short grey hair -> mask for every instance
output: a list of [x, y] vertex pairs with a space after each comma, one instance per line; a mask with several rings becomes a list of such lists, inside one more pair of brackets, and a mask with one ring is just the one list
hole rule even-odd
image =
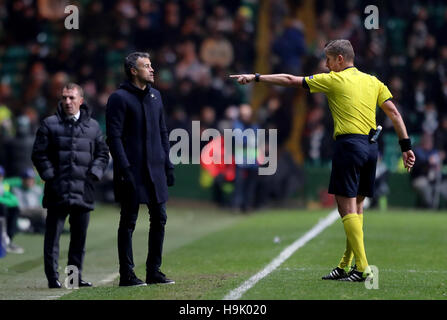
[[345, 60], [350, 62], [354, 61], [355, 55], [352, 45], [349, 40], [341, 39], [337, 40], [333, 40], [326, 44], [324, 50], [326, 54], [331, 56], [336, 57], [341, 54]]
[[150, 59], [150, 57], [149, 53], [143, 52], [133, 52], [126, 57], [124, 62], [124, 66], [125, 72], [129, 80], [130, 79], [131, 81], [132, 77], [131, 68], [137, 68], [137, 64], [136, 63], [139, 57], [140, 58], [146, 58]]
[[81, 86], [75, 83], [68, 83], [62, 88], [65, 89], [71, 90], [76, 89], [79, 94], [80, 97], [84, 97], [84, 92]]

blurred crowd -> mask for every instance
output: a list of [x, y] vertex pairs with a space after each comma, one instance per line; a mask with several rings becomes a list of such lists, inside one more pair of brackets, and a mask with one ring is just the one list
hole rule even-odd
[[[241, 121], [240, 110], [251, 98], [251, 86], [241, 86], [227, 77], [231, 73], [254, 73], [256, 57], [256, 35], [258, 19], [259, 1], [253, 0], [222, 1], [218, 0], [113, 0], [83, 0], [75, 3], [79, 8], [79, 30], [66, 30], [63, 21], [67, 15], [64, 10], [69, 1], [33, 0], [0, 1], [0, 163], [5, 168], [6, 176], [19, 176], [31, 166], [30, 154], [35, 132], [41, 119], [54, 113], [63, 85], [70, 81], [78, 83], [83, 87], [88, 105], [93, 111], [93, 117], [105, 128], [105, 107], [108, 97], [123, 79], [123, 58], [132, 51], [150, 52], [156, 78], [155, 85], [161, 92], [166, 110], [168, 129], [181, 128], [190, 130], [192, 120], [200, 120], [202, 128], [234, 127], [236, 121]], [[315, 0], [315, 39], [306, 39], [304, 23], [294, 17], [294, 10], [304, 1], [271, 0], [271, 53], [269, 63], [272, 71], [305, 75], [326, 72], [323, 48], [330, 39], [345, 38], [350, 40], [356, 51], [356, 66], [362, 71], [375, 75], [387, 84], [416, 144], [419, 137], [426, 136], [433, 141], [431, 149], [438, 154], [436, 181], [445, 179], [441, 169], [446, 166], [447, 134], [447, 55], [447, 8], [443, 1], [382, 1], [379, 6], [379, 30], [365, 30], [364, 25], [364, 8], [370, 3], [364, 0], [342, 1]], [[269, 195], [274, 198], [293, 193], [299, 186], [300, 172], [284, 147], [292, 129], [294, 89], [270, 87], [266, 99], [250, 118], [250, 125], [268, 129], [278, 129], [279, 171], [283, 178], [275, 177], [277, 185], [289, 186], [290, 190]], [[323, 94], [307, 95], [308, 106], [303, 136], [300, 142], [307, 165], [328, 165], [332, 154], [332, 121]], [[378, 114], [378, 123], [384, 127], [384, 135], [394, 132], [383, 112]], [[263, 190], [262, 185], [276, 185], [260, 180], [255, 187], [249, 183], [248, 190]], [[227, 176], [227, 180], [244, 189], [234, 173]], [[386, 164], [387, 148], [382, 138], [380, 147]], [[243, 206], [235, 199], [229, 202], [245, 208], [258, 201], [251, 200]], [[391, 147], [399, 151], [396, 140]], [[261, 200], [269, 197], [258, 193]], [[414, 182], [415, 190], [422, 184]], [[243, 177], [251, 175], [244, 171]]]

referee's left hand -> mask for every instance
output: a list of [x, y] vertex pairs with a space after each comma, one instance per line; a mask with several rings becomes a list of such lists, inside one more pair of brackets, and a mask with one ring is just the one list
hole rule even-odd
[[402, 153], [404, 167], [406, 168], [409, 173], [411, 169], [414, 165], [416, 158], [412, 150], [408, 150], [408, 151]]
[[239, 74], [237, 75], [232, 75], [228, 76], [231, 78], [235, 78], [238, 82], [240, 84], [247, 84], [250, 82], [254, 81], [255, 77], [255, 75], [253, 74]]

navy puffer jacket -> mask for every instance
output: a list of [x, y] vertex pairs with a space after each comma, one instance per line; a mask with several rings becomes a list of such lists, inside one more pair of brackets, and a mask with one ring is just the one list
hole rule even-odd
[[74, 124], [67, 118], [60, 103], [56, 114], [43, 120], [37, 133], [33, 148], [32, 160], [39, 173], [40, 177], [45, 181], [43, 204], [44, 208], [63, 206], [76, 206], [92, 210], [94, 206], [94, 193], [92, 180], [100, 180], [108, 163], [109, 157], [109, 151], [98, 122], [92, 118], [88, 108], [84, 103], [80, 109], [80, 118]]

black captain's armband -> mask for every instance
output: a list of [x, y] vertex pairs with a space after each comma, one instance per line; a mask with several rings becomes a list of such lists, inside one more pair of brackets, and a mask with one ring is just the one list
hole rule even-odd
[[401, 151], [404, 152], [411, 150], [412, 150], [411, 140], [409, 138], [398, 140], [401, 147]]

